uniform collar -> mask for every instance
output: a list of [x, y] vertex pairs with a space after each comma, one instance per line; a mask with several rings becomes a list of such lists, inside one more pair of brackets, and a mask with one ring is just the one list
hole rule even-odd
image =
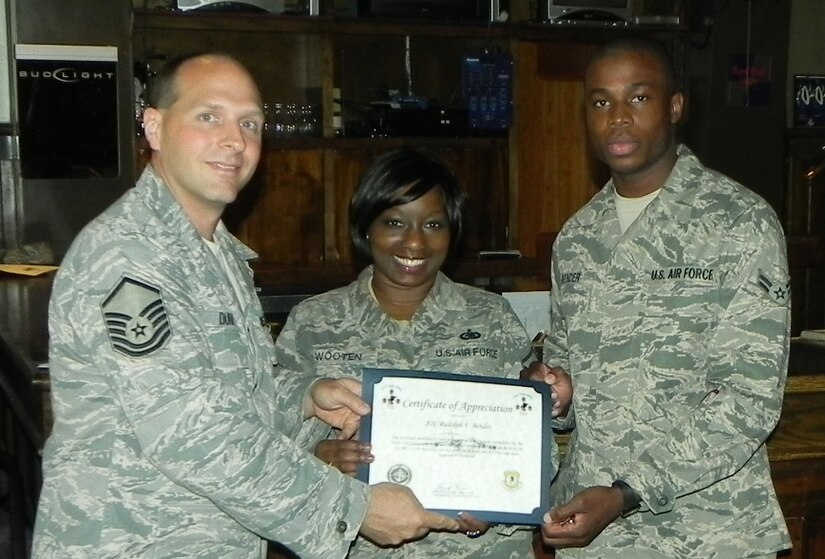
[[[663, 185], [660, 193], [645, 211], [646, 214], [660, 216], [665, 213], [666, 218], [684, 221], [690, 218], [692, 211], [692, 204], [700, 186], [697, 180], [704, 168], [692, 151], [681, 143], [677, 148], [677, 160], [668, 178]], [[606, 231], [611, 231], [620, 236], [620, 230], [615, 209], [615, 187], [612, 178], [573, 219], [580, 226], [589, 228], [597, 226]]]
[[[412, 326], [421, 325], [427, 329], [430, 325], [443, 320], [448, 311], [462, 311], [466, 306], [464, 300], [459, 291], [458, 286], [442, 273], [438, 272], [434, 285], [414, 315], [412, 321]], [[377, 329], [382, 328], [391, 323], [396, 324], [380, 306], [372, 294], [369, 287], [375, 270], [370, 264], [359, 274], [355, 287], [351, 293], [351, 308], [364, 308], [360, 318], [360, 323]]]
[[[152, 208], [164, 224], [177, 233], [182, 242], [192, 250], [200, 250], [203, 244], [201, 237], [166, 184], [153, 168], [151, 164], [147, 164], [136, 185], [140, 193], [144, 198], [148, 207]], [[219, 221], [215, 233], [215, 240], [228, 250], [232, 251], [243, 260], [249, 260], [257, 258], [257, 254], [230, 233], [226, 228], [222, 221]]]

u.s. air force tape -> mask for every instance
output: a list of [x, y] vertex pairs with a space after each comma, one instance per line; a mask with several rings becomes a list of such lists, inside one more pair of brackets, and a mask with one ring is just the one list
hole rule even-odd
[[143, 357], [158, 351], [172, 335], [171, 328], [159, 288], [148, 283], [128, 276], [123, 276], [104, 301], [101, 307], [110, 344], [115, 351], [130, 357]]

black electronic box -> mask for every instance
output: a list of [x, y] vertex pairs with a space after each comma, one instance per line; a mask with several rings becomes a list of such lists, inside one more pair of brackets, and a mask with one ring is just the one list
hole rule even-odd
[[367, 16], [406, 19], [433, 19], [495, 21], [499, 19], [499, 9], [506, 9], [507, 0], [358, 0], [358, 16]]

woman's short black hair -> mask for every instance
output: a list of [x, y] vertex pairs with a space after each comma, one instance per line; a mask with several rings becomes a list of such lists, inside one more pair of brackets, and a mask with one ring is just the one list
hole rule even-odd
[[434, 188], [438, 188], [442, 193], [450, 228], [450, 249], [454, 248], [461, 236], [463, 225], [463, 215], [467, 198], [466, 193], [461, 189], [455, 176], [446, 164], [433, 156], [409, 147], [404, 147], [389, 151], [373, 159], [364, 172], [358, 186], [351, 199], [349, 217], [351, 237], [358, 253], [362, 258], [371, 259], [371, 252], [368, 236], [369, 229], [377, 217], [388, 208], [403, 205], [420, 198]]

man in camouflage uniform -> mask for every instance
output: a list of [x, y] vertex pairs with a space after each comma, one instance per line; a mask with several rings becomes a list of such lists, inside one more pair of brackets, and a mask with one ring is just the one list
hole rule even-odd
[[[227, 232], [219, 217], [252, 175], [259, 158], [264, 120], [259, 92], [247, 70], [226, 55], [198, 55], [173, 60], [159, 74], [152, 106], [145, 114], [145, 133], [154, 153], [137, 186], [86, 227], [73, 244], [55, 280], [50, 310], [50, 365], [56, 422], [45, 450], [44, 480], [34, 537], [33, 557], [73, 558], [180, 557], [255, 559], [266, 556], [265, 538], [280, 541], [307, 559], [342, 558], [359, 529], [380, 541], [393, 544], [426, 534], [428, 526], [456, 531], [458, 522], [423, 510], [408, 490], [388, 483], [369, 488], [319, 461], [291, 441], [312, 414], [351, 433], [367, 407], [355, 396], [356, 384], [297, 374], [282, 377], [276, 385], [272, 372], [274, 350], [246, 261], [255, 255]], [[318, 436], [329, 430], [314, 423]]]
[[551, 332], [544, 349], [545, 364], [568, 370], [573, 382], [573, 405], [565, 420], [574, 433], [555, 486], [555, 507], [545, 516], [544, 541], [558, 549], [557, 557], [658, 559], [771, 557], [791, 544], [771, 480], [765, 442], [779, 418], [786, 375], [789, 341], [789, 283], [783, 234], [775, 213], [761, 198], [730, 179], [704, 167], [687, 147], [676, 145], [674, 127], [681, 117], [683, 102], [670, 61], [661, 47], [648, 40], [630, 38], [611, 41], [596, 52], [585, 76], [586, 120], [594, 151], [611, 169], [612, 180], [560, 230], [552, 256]]

